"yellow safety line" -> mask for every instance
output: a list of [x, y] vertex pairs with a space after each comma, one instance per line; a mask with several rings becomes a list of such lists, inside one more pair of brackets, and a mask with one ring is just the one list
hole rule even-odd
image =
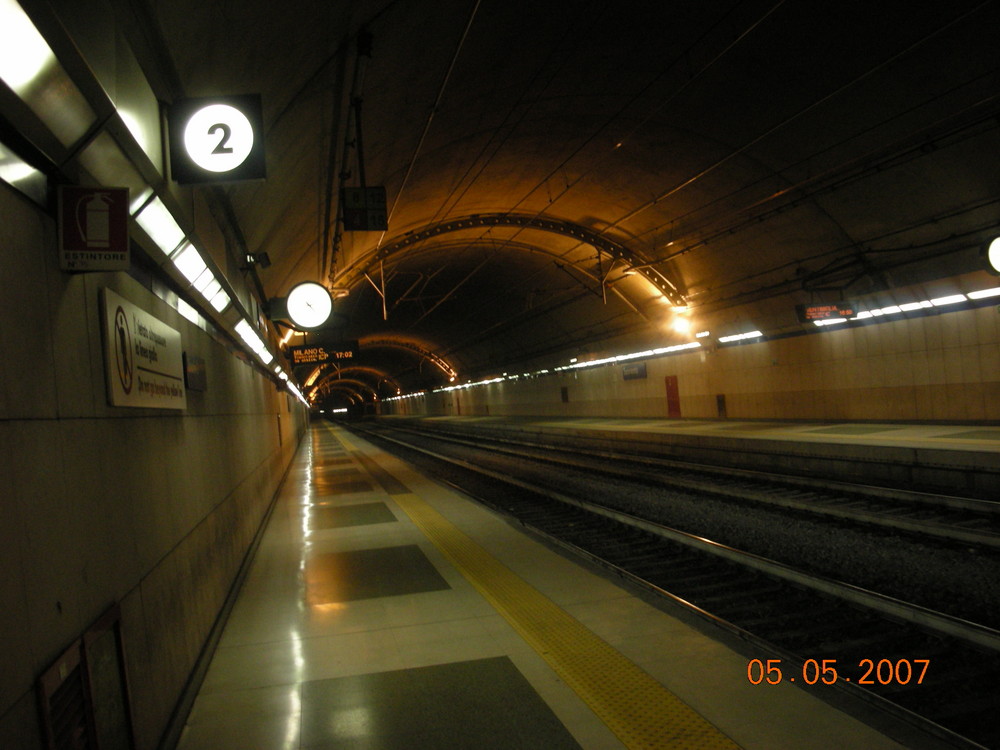
[[577, 693], [628, 748], [690, 748], [694, 750], [739, 748], [732, 741], [640, 668], [496, 559], [424, 501], [411, 493], [392, 497], [421, 530], [468, 580]]
[[[676, 748], [696, 750], [739, 750], [739, 746], [639, 667], [495, 558], [427, 503], [412, 493], [392, 496], [394, 500], [442, 553], [579, 696], [628, 748]], [[345, 435], [339, 435], [340, 440], [350, 449], [354, 445]]]

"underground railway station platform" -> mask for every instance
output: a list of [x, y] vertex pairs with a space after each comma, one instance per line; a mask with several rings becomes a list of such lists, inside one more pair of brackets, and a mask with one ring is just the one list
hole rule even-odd
[[399, 415], [379, 418], [383, 423], [500, 439], [538, 441], [550, 445], [649, 456], [865, 484], [892, 486], [947, 495], [962, 495], [990, 500], [1000, 497], [1000, 424], [753, 420], [660, 418], [445, 416], [424, 417]]
[[179, 750], [386, 748], [744, 748], [748, 750], [859, 748], [874, 750], [909, 747], [789, 683], [752, 685], [747, 678], [747, 657], [594, 570], [565, 558], [464, 496], [432, 480], [341, 427], [314, 422], [294, 459], [180, 737]]

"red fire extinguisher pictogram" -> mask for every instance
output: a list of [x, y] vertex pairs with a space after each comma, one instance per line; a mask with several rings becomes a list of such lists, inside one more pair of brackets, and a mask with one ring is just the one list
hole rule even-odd
[[104, 193], [96, 193], [91, 196], [80, 199], [77, 206], [77, 224], [80, 235], [88, 248], [108, 248], [110, 244], [110, 226], [109, 213], [112, 202], [108, 195]]

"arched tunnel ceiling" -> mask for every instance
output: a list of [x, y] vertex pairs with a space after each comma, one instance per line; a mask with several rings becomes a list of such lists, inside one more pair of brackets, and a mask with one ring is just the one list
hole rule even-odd
[[[872, 295], [980, 272], [977, 249], [999, 225], [1000, 81], [995, 33], [1000, 17], [997, 2], [636, 2], [477, 0], [319, 2], [115, 0], [160, 98], [260, 92], [266, 112], [268, 179], [215, 190], [251, 253], [267, 252], [273, 264], [258, 271], [266, 296], [282, 296], [296, 283], [311, 278], [349, 291], [337, 304], [344, 339], [412, 339], [443, 357], [465, 379], [505, 367], [598, 349], [611, 340], [677, 340], [663, 329], [673, 303], [686, 302], [699, 328], [753, 326], [793, 331], [796, 303]], [[338, 221], [338, 190], [360, 185], [359, 145], [363, 146], [365, 181], [387, 189], [389, 220], [386, 232], [344, 232]], [[408, 391], [440, 384], [448, 378], [413, 350], [361, 347], [358, 364], [381, 370]], [[371, 57], [357, 55], [360, 30], [371, 34]], [[545, 230], [544, 222], [581, 229], [583, 236]], [[360, 100], [362, 140], [357, 138], [351, 100]], [[521, 226], [500, 219], [517, 215], [537, 222]], [[461, 228], [457, 219], [493, 217]]]

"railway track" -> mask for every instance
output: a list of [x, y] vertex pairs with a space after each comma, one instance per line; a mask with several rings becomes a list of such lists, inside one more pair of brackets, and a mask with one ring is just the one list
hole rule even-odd
[[[429, 437], [393, 431], [365, 431], [366, 437], [393, 450], [549, 540], [698, 615], [750, 644], [747, 679], [763, 688], [788, 679], [828, 697], [833, 692], [859, 697], [947, 746], [1000, 748], [1000, 725], [994, 716], [1000, 701], [1000, 632], [956, 617], [704, 538], [587, 498], [584, 493], [564, 493], [531, 479], [517, 478], [512, 467], [532, 461], [558, 465], [559, 469], [629, 477], [630, 481], [661, 482], [658, 476], [636, 477], [637, 466], [621, 467], [621, 456], [603, 458], [560, 455], [538, 456], [538, 446], [492, 445], [487, 450], [492, 456], [505, 455], [509, 468], [486, 468], [478, 461], [447, 454], [472, 449], [468, 442], [434, 435], [435, 449]], [[975, 539], [931, 534], [946, 544], [990, 544], [990, 519], [953, 524], [948, 513], [916, 526], [897, 523], [909, 520], [892, 511], [889, 524], [854, 519], [850, 522], [921, 535], [927, 526], [951, 526], [973, 532]], [[723, 472], [731, 481], [720, 492], [731, 500], [748, 486], [750, 494], [768, 493], [759, 484], [764, 479]], [[705, 492], [706, 477], [686, 476], [671, 487]], [[816, 516], [826, 523], [844, 521], [842, 509]], [[778, 502], [785, 511], [808, 512], [809, 508], [789, 507], [787, 495]], [[742, 501], [774, 506], [754, 497], [739, 495]], [[963, 517], [980, 509], [957, 508]], [[866, 499], [862, 514], [872, 515], [871, 505]], [[653, 473], [664, 469], [643, 464]], [[810, 503], [799, 495], [794, 503]]]
[[812, 514], [933, 538], [1000, 550], [1000, 502], [816, 479], [811, 479], [740, 469], [731, 469], [666, 459], [643, 458], [576, 448], [556, 448], [525, 442], [490, 437], [472, 441], [464, 437], [436, 431], [431, 432], [395, 427], [401, 433], [432, 437], [459, 445], [481, 448], [485, 442], [495, 451], [511, 456], [578, 470], [592, 470], [599, 467], [604, 474], [655, 485]]

